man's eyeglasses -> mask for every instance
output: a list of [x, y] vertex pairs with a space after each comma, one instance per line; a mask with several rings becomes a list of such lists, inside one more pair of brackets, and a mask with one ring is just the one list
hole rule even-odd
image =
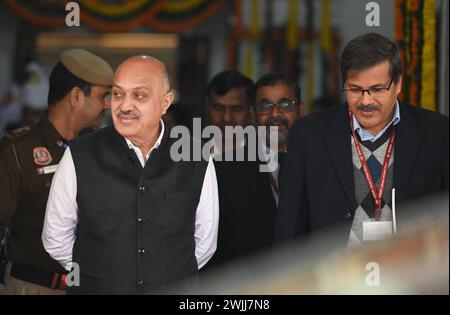
[[375, 98], [380, 98], [385, 97], [388, 93], [393, 82], [393, 78], [387, 87], [377, 87], [379, 86], [372, 87], [368, 89], [354, 88], [343, 89], [342, 92], [346, 94], [347, 97], [354, 99], [358, 99], [363, 96], [366, 91], [370, 96], [371, 96]]
[[270, 114], [273, 112], [273, 108], [276, 106], [280, 112], [284, 113], [293, 111], [297, 108], [298, 102], [293, 100], [286, 99], [282, 99], [277, 103], [273, 103], [269, 101], [263, 101], [257, 105], [256, 106], [256, 111], [258, 115], [265, 115]]

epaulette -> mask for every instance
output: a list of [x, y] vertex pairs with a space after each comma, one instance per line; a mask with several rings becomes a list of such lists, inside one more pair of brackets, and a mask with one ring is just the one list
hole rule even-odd
[[33, 127], [35, 125], [28, 125], [30, 126], [25, 126], [8, 132], [6, 135], [6, 138], [12, 141], [17, 140], [23, 137], [32, 133]]

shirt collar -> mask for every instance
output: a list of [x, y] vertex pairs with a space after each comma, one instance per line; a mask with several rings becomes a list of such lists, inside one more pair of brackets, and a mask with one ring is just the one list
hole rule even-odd
[[[158, 148], [160, 146], [165, 129], [165, 125], [162, 119], [160, 119], [161, 132], [160, 133], [155, 144], [154, 145], [149, 151], [146, 155], [147, 160], [153, 150]], [[127, 144], [129, 148], [134, 150], [135, 151], [140, 153], [140, 149], [132, 143], [129, 139], [125, 138]]]
[[269, 169], [275, 170], [271, 173], [276, 172], [277, 172], [279, 168], [278, 157], [278, 151], [275, 151], [269, 148], [263, 140], [261, 143], [261, 149], [265, 157], [265, 159], [269, 164]]
[[397, 99], [396, 102], [394, 114], [394, 115], [392, 119], [389, 124], [387, 124], [385, 128], [376, 135], [373, 135], [369, 132], [363, 128], [361, 126], [358, 122], [354, 114], [352, 117], [354, 126], [354, 130], [358, 133], [361, 139], [361, 141], [369, 141], [374, 142], [382, 136], [391, 125], [395, 125], [394, 126], [398, 124], [400, 120], [400, 112], [399, 103]]
[[273, 159], [277, 152], [276, 152], [268, 147], [264, 141], [262, 141], [261, 144], [261, 148], [264, 154], [267, 159]]
[[63, 140], [65, 143], [66, 141], [63, 136], [61, 136], [56, 128], [51, 122], [48, 117], [48, 113], [47, 111], [41, 118], [38, 123], [42, 128], [45, 134], [46, 139], [48, 142], [48, 144], [53, 144], [57, 143], [58, 140]]

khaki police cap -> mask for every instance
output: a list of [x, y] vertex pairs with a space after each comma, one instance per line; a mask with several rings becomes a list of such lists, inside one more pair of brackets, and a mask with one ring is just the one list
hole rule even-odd
[[77, 77], [89, 83], [96, 85], [111, 86], [113, 79], [113, 71], [110, 65], [106, 61], [94, 54], [83, 49], [71, 49], [65, 51], [60, 54], [60, 61], [67, 69], [70, 72]]

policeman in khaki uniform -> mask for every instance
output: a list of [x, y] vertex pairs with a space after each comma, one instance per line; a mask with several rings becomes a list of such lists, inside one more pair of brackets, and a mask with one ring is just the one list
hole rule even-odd
[[48, 102], [49, 106], [47, 114], [35, 124], [13, 131], [0, 141], [0, 240], [6, 236], [6, 251], [8, 262], [5, 275], [5, 294], [65, 294], [65, 269], [49, 256], [42, 245], [41, 236], [46, 205], [53, 175], [63, 154], [68, 142], [78, 136], [81, 131], [94, 127], [99, 127], [102, 121], [104, 109], [109, 107], [109, 98], [113, 75], [113, 71], [109, 64], [99, 57], [87, 51], [79, 49], [71, 49], [62, 53], [50, 76], [50, 81]]

